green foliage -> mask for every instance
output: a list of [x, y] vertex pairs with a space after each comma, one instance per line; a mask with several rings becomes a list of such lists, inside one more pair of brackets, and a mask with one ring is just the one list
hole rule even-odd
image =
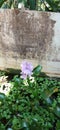
[[23, 3], [25, 7], [30, 9], [31, 10], [37, 10], [46, 11], [50, 11], [54, 12], [52, 11], [56, 12], [60, 12], [60, 0], [0, 0], [0, 8], [18, 8], [18, 4], [22, 2], [23, 2]]
[[3, 101], [5, 98], [5, 94], [1, 93], [0, 94], [0, 101]]
[[12, 5], [14, 0], [1, 0], [0, 3], [0, 8], [5, 8], [3, 9], [7, 8], [11, 8]]
[[7, 0], [0, 0], [0, 6], [1, 8], [2, 4]]
[[[4, 95], [0, 94], [0, 96], [2, 99], [0, 103], [0, 129], [5, 130], [39, 130], [60, 130], [60, 83], [59, 79], [52, 78], [46, 77], [41, 77], [40, 74], [41, 68], [42, 67], [38, 66], [33, 70], [33, 76], [35, 76], [31, 78], [27, 78], [26, 80], [21, 79], [20, 76], [17, 75], [10, 81], [12, 85], [13, 83], [13, 88], [11, 88], [9, 95], [4, 97]], [[37, 76], [36, 74], [37, 72]]]
[[36, 10], [36, 0], [29, 0], [29, 4], [30, 10]]
[[[46, 0], [47, 4], [48, 2], [49, 7], [46, 6], [45, 9], [49, 11], [55, 11], [53, 12], [60, 11], [60, 0]], [[47, 8], [46, 9], [46, 7], [47, 7]]]
[[39, 74], [41, 71], [42, 67], [39, 65], [33, 69], [33, 74], [34, 76], [39, 75]]
[[0, 77], [5, 75], [5, 72], [4, 71], [0, 71]]
[[60, 121], [58, 120], [56, 124], [56, 130], [60, 130]]

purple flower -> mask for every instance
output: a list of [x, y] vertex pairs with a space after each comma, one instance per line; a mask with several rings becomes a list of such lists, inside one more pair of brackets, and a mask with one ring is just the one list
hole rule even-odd
[[33, 68], [32, 64], [26, 61], [24, 61], [23, 63], [22, 61], [21, 68], [21, 72], [22, 70], [21, 74], [21, 78], [26, 79], [28, 77], [26, 76], [31, 76], [32, 74]]

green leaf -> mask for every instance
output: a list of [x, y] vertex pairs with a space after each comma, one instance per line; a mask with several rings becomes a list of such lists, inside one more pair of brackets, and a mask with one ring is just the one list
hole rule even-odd
[[39, 64], [38, 66], [34, 68], [33, 73], [35, 75], [39, 75], [39, 74], [41, 71], [42, 68]]
[[36, 0], [29, 0], [30, 10], [36, 10]]
[[52, 105], [53, 101], [53, 99], [51, 99], [52, 95], [60, 90], [58, 89], [57, 85], [55, 88], [47, 89], [42, 92], [42, 97], [45, 101], [47, 104], [48, 105]]
[[5, 94], [4, 93], [0, 93], [0, 101], [4, 100], [5, 98]]
[[54, 112], [56, 115], [57, 116], [60, 118], [60, 107], [58, 106], [57, 106], [54, 111]]
[[59, 91], [60, 90], [56, 87], [57, 88], [47, 89], [42, 93], [43, 97], [43, 98], [47, 98], [53, 96], [51, 95]]
[[4, 2], [8, 0], [0, 0], [0, 8]]
[[56, 124], [56, 130], [60, 130], [60, 121], [58, 120]]
[[34, 121], [32, 122], [30, 130], [43, 130], [37, 119], [36, 118], [32, 120]]
[[8, 4], [5, 2], [4, 2], [1, 7], [1, 8], [5, 9], [9, 8]]
[[29, 126], [28, 122], [24, 121], [23, 120], [22, 126], [23, 130], [29, 130]]
[[47, 104], [48, 105], [52, 105], [52, 101], [49, 97], [45, 99], [45, 100]]

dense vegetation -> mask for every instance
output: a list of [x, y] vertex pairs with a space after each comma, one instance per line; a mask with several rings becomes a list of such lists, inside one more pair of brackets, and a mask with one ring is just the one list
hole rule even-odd
[[0, 8], [18, 8], [18, 5], [19, 3], [23, 3], [25, 7], [25, 8], [29, 8], [31, 10], [35, 10], [48, 11], [60, 12], [60, 0], [0, 0]]
[[[52, 78], [44, 76], [42, 76], [40, 72], [41, 70], [41, 66], [39, 66], [34, 69], [33, 68], [33, 73], [32, 78], [27, 77], [25, 80], [20, 77], [20, 75], [16, 75], [9, 81], [13, 87], [11, 89], [8, 96], [2, 93], [0, 93], [0, 129], [3, 130], [37, 130], [60, 130], [60, 79]], [[5, 86], [3, 86], [3, 91], [5, 88]], [[2, 77], [2, 72], [1, 75]], [[3, 74], [4, 76], [4, 73]]]

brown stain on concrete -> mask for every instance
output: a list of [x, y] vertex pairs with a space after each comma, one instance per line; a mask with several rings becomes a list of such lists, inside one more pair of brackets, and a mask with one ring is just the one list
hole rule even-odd
[[50, 51], [52, 42], [52, 39], [54, 35], [54, 28], [53, 30], [55, 22], [56, 21], [51, 20], [50, 17], [50, 13], [45, 14], [47, 13], [45, 12], [46, 13], [41, 13], [40, 18], [41, 16], [41, 20], [39, 17], [39, 19], [41, 26], [39, 34], [40, 33], [38, 36], [39, 50], [38, 48], [39, 57], [41, 54], [40, 60], [43, 59], [43, 60], [47, 60], [47, 57], [49, 61], [49, 57], [46, 55], [50, 53], [47, 51]]
[[54, 27], [55, 21], [51, 20], [50, 17], [51, 14], [46, 12], [25, 11], [21, 11], [17, 9], [15, 10], [5, 10], [3, 13], [3, 11], [1, 12], [0, 10], [0, 17], [1, 15], [0, 24], [0, 44], [1, 54], [5, 56], [6, 57], [10, 57], [14, 58], [14, 56], [16, 60], [17, 58], [26, 59], [38, 59], [38, 61], [47, 60], [49, 60], [49, 55], [48, 57], [49, 52], [47, 51], [50, 51], [52, 46], [51, 46], [53, 35], [54, 37]]
[[[54, 34], [54, 30], [53, 30], [55, 22], [56, 21], [51, 20], [50, 17], [50, 13], [42, 12], [36, 12], [37, 17], [36, 15], [35, 17], [35, 13], [33, 10], [31, 14], [29, 11], [24, 12], [26, 11], [21, 11], [16, 10], [12, 11], [12, 17], [13, 15], [12, 22], [12, 31], [14, 35], [15, 43], [15, 47], [10, 48], [14, 50], [11, 51], [15, 51], [19, 53], [20, 58], [29, 58], [31, 59], [36, 58], [40, 60], [43, 60], [47, 58], [46, 55], [47, 54], [49, 50], [48, 48], [51, 48], [52, 39]], [[16, 47], [16, 51], [15, 49]], [[49, 60], [49, 57], [48, 58]]]

